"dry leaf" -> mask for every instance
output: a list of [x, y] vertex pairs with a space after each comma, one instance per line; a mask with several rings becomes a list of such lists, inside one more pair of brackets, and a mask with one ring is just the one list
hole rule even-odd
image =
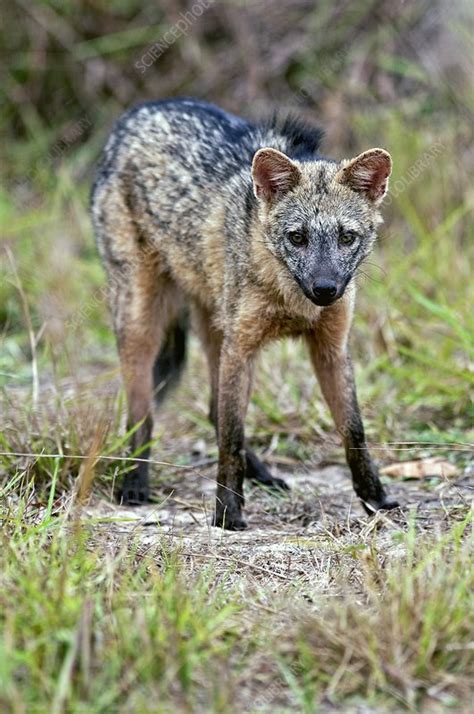
[[381, 469], [381, 473], [386, 476], [413, 479], [419, 479], [436, 476], [446, 478], [451, 478], [459, 475], [459, 470], [451, 463], [441, 457], [433, 457], [425, 459], [394, 463]]

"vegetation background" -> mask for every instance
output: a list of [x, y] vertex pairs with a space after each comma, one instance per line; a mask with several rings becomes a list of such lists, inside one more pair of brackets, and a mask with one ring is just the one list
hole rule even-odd
[[[474, 356], [472, 207], [473, 203], [473, 6], [466, 0], [317, 0], [197, 0], [142, 2], [138, 0], [10, 0], [1, 6], [0, 323], [0, 540], [0, 708], [5, 711], [365, 711], [468, 711], [472, 670], [472, 565], [468, 542], [471, 524]], [[284, 503], [256, 493], [252, 538], [215, 536], [202, 524], [195, 532], [208, 534], [192, 557], [177, 523], [144, 541], [144, 518], [105, 509], [113, 483], [124, 469], [123, 403], [100, 266], [88, 217], [88, 195], [96, 161], [115, 117], [136, 101], [188, 94], [212, 101], [233, 112], [257, 118], [278, 110], [295, 112], [325, 128], [324, 152], [335, 158], [348, 157], [374, 145], [388, 148], [395, 161], [380, 243], [361, 277], [353, 341], [358, 382], [370, 437], [381, 463], [441, 457], [446, 467], [425, 471], [422, 483], [395, 480], [405, 513], [369, 521], [345, 498], [334, 512], [319, 509], [338, 499], [317, 475]], [[283, 344], [266, 351], [249, 415], [249, 431], [271, 464], [299, 475], [308, 461], [316, 474], [330, 461], [342, 461], [326, 409], [315, 397], [315, 384], [301, 346]], [[208, 397], [201, 387], [206, 370], [194, 345], [185, 382], [166, 409], [155, 433], [154, 457], [170, 464], [154, 466], [155, 496], [181, 510], [205, 516], [201, 485], [213, 477], [214, 441], [206, 419]], [[189, 501], [189, 476], [170, 465], [204, 467]], [[255, 539], [268, 543], [262, 560], [255, 561]]]

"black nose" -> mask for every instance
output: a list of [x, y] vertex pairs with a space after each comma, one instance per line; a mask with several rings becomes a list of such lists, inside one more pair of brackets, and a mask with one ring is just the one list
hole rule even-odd
[[337, 295], [337, 285], [335, 281], [328, 279], [318, 279], [313, 286], [313, 292], [316, 303], [320, 305], [326, 305], [331, 303]]

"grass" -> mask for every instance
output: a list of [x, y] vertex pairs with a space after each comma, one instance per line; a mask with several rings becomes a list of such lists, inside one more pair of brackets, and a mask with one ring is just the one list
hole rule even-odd
[[240, 606], [226, 598], [223, 583], [216, 583], [211, 569], [192, 578], [183, 569], [178, 553], [169, 552], [163, 542], [144, 555], [134, 541], [113, 544], [97, 537], [97, 523], [69, 518], [53, 519], [46, 513], [43, 518], [31, 518], [20, 508], [14, 516], [3, 513], [1, 594], [0, 599], [2, 634], [0, 645], [2, 667], [0, 700], [3, 710], [57, 712], [67, 710], [100, 712], [122, 710], [168, 711], [172, 701], [179, 710], [186, 710], [191, 702], [201, 702], [202, 708], [223, 701], [225, 693], [213, 688], [213, 683], [239, 636], [236, 621]]
[[[33, 503], [31, 486], [20, 488], [13, 503], [2, 501], [0, 564], [0, 701], [3, 711], [51, 712], [72, 711], [102, 712], [235, 711], [317, 711], [322, 700], [347, 707], [364, 700], [371, 711], [399, 711], [400, 706], [415, 712], [426, 699], [458, 712], [469, 698], [469, 679], [473, 674], [471, 596], [473, 581], [472, 556], [472, 515], [466, 514], [438, 538], [420, 532], [415, 519], [403, 530], [392, 531], [388, 548], [385, 536], [356, 534], [349, 546], [347, 534], [319, 540], [317, 559], [336, 558], [338, 571], [323, 588], [296, 580], [276, 590], [273, 577], [263, 578], [242, 564], [229, 567], [226, 548], [217, 553], [211, 546], [204, 562], [189, 556], [185, 545], [164, 536], [149, 538], [145, 527], [127, 527], [126, 519], [92, 516], [70, 495], [56, 514]], [[325, 568], [316, 562], [311, 567], [320, 579]]]
[[[458, 467], [457, 479], [427, 478], [419, 482], [385, 479], [405, 507], [403, 513], [365, 518], [355, 502], [341, 466], [342, 455], [301, 343], [272, 344], [260, 359], [257, 381], [247, 421], [250, 438], [269, 463], [293, 483], [291, 496], [279, 499], [254, 488], [246, 506], [251, 527], [247, 534], [220, 534], [208, 526], [216, 446], [207, 415], [204, 360], [195, 342], [182, 386], [157, 419], [153, 448], [153, 492], [157, 505], [137, 512], [119, 510], [110, 499], [114, 484], [126, 469], [123, 401], [104, 291], [104, 276], [97, 259], [87, 213], [90, 170], [105, 132], [100, 129], [56, 164], [43, 158], [53, 136], [35, 113], [25, 116], [26, 138], [8, 147], [8, 165], [0, 202], [1, 247], [0, 276], [0, 523], [0, 710], [8, 712], [62, 712], [407, 711], [469, 712], [472, 675], [472, 475], [474, 342], [471, 219], [474, 196], [468, 180], [470, 164], [459, 108], [440, 91], [422, 101], [408, 95], [395, 107], [376, 109], [374, 99], [351, 107], [350, 120], [359, 150], [376, 144], [389, 148], [394, 158], [393, 190], [378, 248], [360, 273], [358, 306], [352, 339], [360, 397], [375, 455], [382, 462], [441, 455]], [[134, 28], [127, 34], [82, 44], [81, 52], [112, 53], [137, 41]], [[417, 64], [385, 57], [386, 70], [414, 80], [427, 77]], [[333, 81], [348, 58], [343, 52], [323, 78]]]
[[347, 591], [320, 612], [308, 614], [303, 620], [293, 648], [293, 667], [296, 691], [308, 711], [313, 711], [322, 691], [340, 701], [351, 695], [360, 694], [369, 702], [384, 693], [409, 709], [416, 710], [423, 692], [430, 693], [447, 707], [456, 705], [456, 700], [449, 691], [455, 679], [460, 691], [468, 692], [473, 663], [470, 616], [473, 575], [471, 564], [472, 538], [465, 542], [462, 538], [470, 524], [469, 518], [456, 526], [441, 540], [434, 542], [429, 538], [418, 542], [413, 526], [401, 541], [402, 555], [391, 561], [376, 547], [355, 550], [354, 557], [363, 563], [355, 599]]

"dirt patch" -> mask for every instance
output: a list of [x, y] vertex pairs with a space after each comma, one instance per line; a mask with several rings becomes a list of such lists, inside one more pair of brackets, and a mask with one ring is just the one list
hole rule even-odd
[[320, 591], [326, 591], [341, 574], [341, 560], [347, 555], [350, 561], [351, 550], [374, 540], [379, 547], [395, 553], [398, 547], [397, 534], [406, 529], [409, 521], [414, 518], [418, 529], [438, 535], [466, 515], [474, 486], [474, 477], [466, 473], [455, 480], [434, 479], [424, 482], [406, 481], [389, 484], [390, 493], [400, 501], [401, 507], [395, 511], [378, 513], [373, 517], [367, 517], [353, 491], [347, 469], [339, 465], [330, 465], [323, 468], [300, 473], [274, 472], [286, 480], [291, 487], [289, 495], [277, 496], [258, 487], [247, 486], [245, 514], [249, 529], [238, 533], [223, 531], [210, 525], [213, 506], [214, 488], [212, 469], [173, 476], [156, 494], [159, 503], [139, 508], [126, 508], [104, 500], [95, 500], [85, 512], [99, 522], [107, 521], [106, 529], [110, 539], [137, 538], [145, 552], [163, 541], [180, 550], [192, 569], [201, 568], [210, 560], [218, 570], [234, 572], [236, 580], [245, 577], [281, 588], [288, 584], [310, 585]]

